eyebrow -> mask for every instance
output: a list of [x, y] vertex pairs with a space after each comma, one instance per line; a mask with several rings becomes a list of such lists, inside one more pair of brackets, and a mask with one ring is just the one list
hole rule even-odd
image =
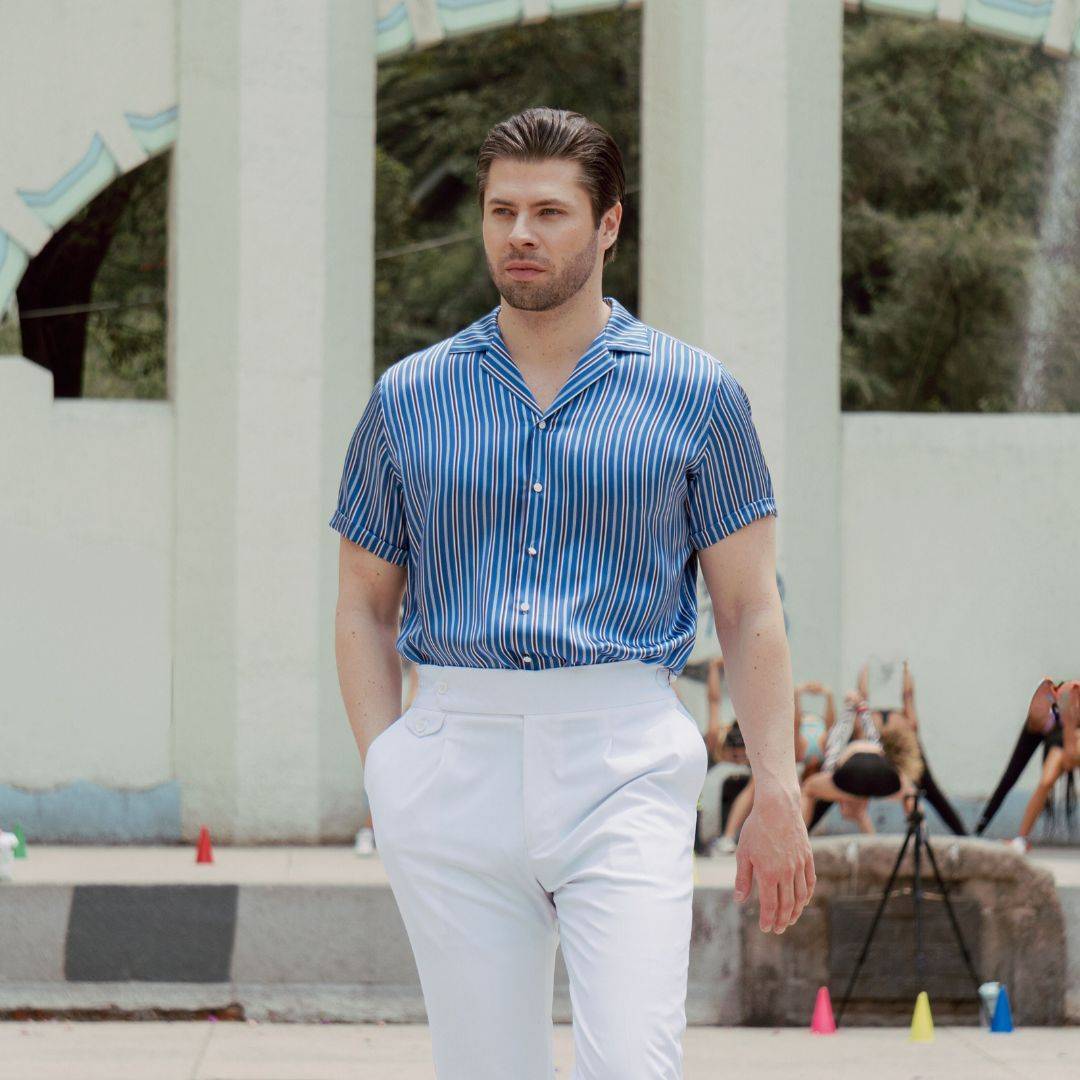
[[[552, 205], [566, 208], [570, 208], [570, 204], [556, 198], [546, 198], [535, 201], [531, 205], [534, 207], [548, 205]], [[488, 205], [499, 205], [512, 206], [516, 204], [513, 201], [501, 198], [493, 198], [488, 199]]]

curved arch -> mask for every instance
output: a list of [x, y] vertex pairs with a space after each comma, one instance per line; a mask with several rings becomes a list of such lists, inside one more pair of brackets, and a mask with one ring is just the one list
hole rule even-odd
[[[379, 60], [440, 44], [444, 41], [505, 26], [536, 23], [546, 19], [608, 10], [640, 8], [645, 0], [378, 0], [376, 11], [375, 50]], [[846, 10], [872, 12], [948, 22], [1024, 44], [1037, 44], [1048, 54], [1062, 59], [1080, 51], [1080, 3], [1076, 0], [839, 0]], [[129, 153], [122, 159], [111, 151], [108, 137], [94, 131], [84, 155], [46, 189], [17, 189], [22, 202], [44, 225], [34, 244], [20, 244], [16, 237], [20, 230], [6, 229], [0, 220], [0, 311], [5, 309], [32, 256], [42, 247], [52, 232], [69, 219], [118, 176], [139, 164]], [[178, 106], [174, 104], [152, 115], [124, 111], [124, 128], [148, 158], [174, 144], [178, 129]], [[172, 31], [164, 31], [159, 36], [164, 42]]]

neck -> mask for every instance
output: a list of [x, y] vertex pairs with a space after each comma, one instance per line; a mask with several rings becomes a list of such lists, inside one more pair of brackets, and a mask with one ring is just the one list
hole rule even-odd
[[571, 356], [575, 361], [604, 328], [613, 311], [600, 294], [587, 296], [579, 293], [558, 307], [542, 311], [531, 311], [514, 308], [505, 303], [500, 305], [497, 321], [507, 347], [512, 357], [543, 363], [558, 363]]

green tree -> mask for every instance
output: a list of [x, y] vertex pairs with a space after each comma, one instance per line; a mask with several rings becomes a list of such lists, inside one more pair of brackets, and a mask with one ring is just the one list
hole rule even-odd
[[858, 14], [845, 17], [844, 45], [842, 225], [842, 405], [847, 410], [954, 411], [1007, 411], [1014, 408], [1017, 373], [1024, 346], [1030, 271], [1064, 80], [1064, 67], [1038, 50], [935, 22], [919, 23], [887, 16]]

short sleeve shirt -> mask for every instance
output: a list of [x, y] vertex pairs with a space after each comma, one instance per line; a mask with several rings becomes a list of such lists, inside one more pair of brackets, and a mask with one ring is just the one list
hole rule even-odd
[[506, 348], [494, 309], [456, 335], [398, 361], [378, 379], [349, 442], [331, 526], [346, 538], [408, 571], [397, 650], [414, 663], [527, 670], [638, 659], [680, 672], [693, 647], [697, 623], [698, 552], [763, 516], [777, 514], [771, 479], [744, 390], [725, 363], [640, 321], [613, 297], [605, 297], [612, 313], [548, 408], [542, 410]]

